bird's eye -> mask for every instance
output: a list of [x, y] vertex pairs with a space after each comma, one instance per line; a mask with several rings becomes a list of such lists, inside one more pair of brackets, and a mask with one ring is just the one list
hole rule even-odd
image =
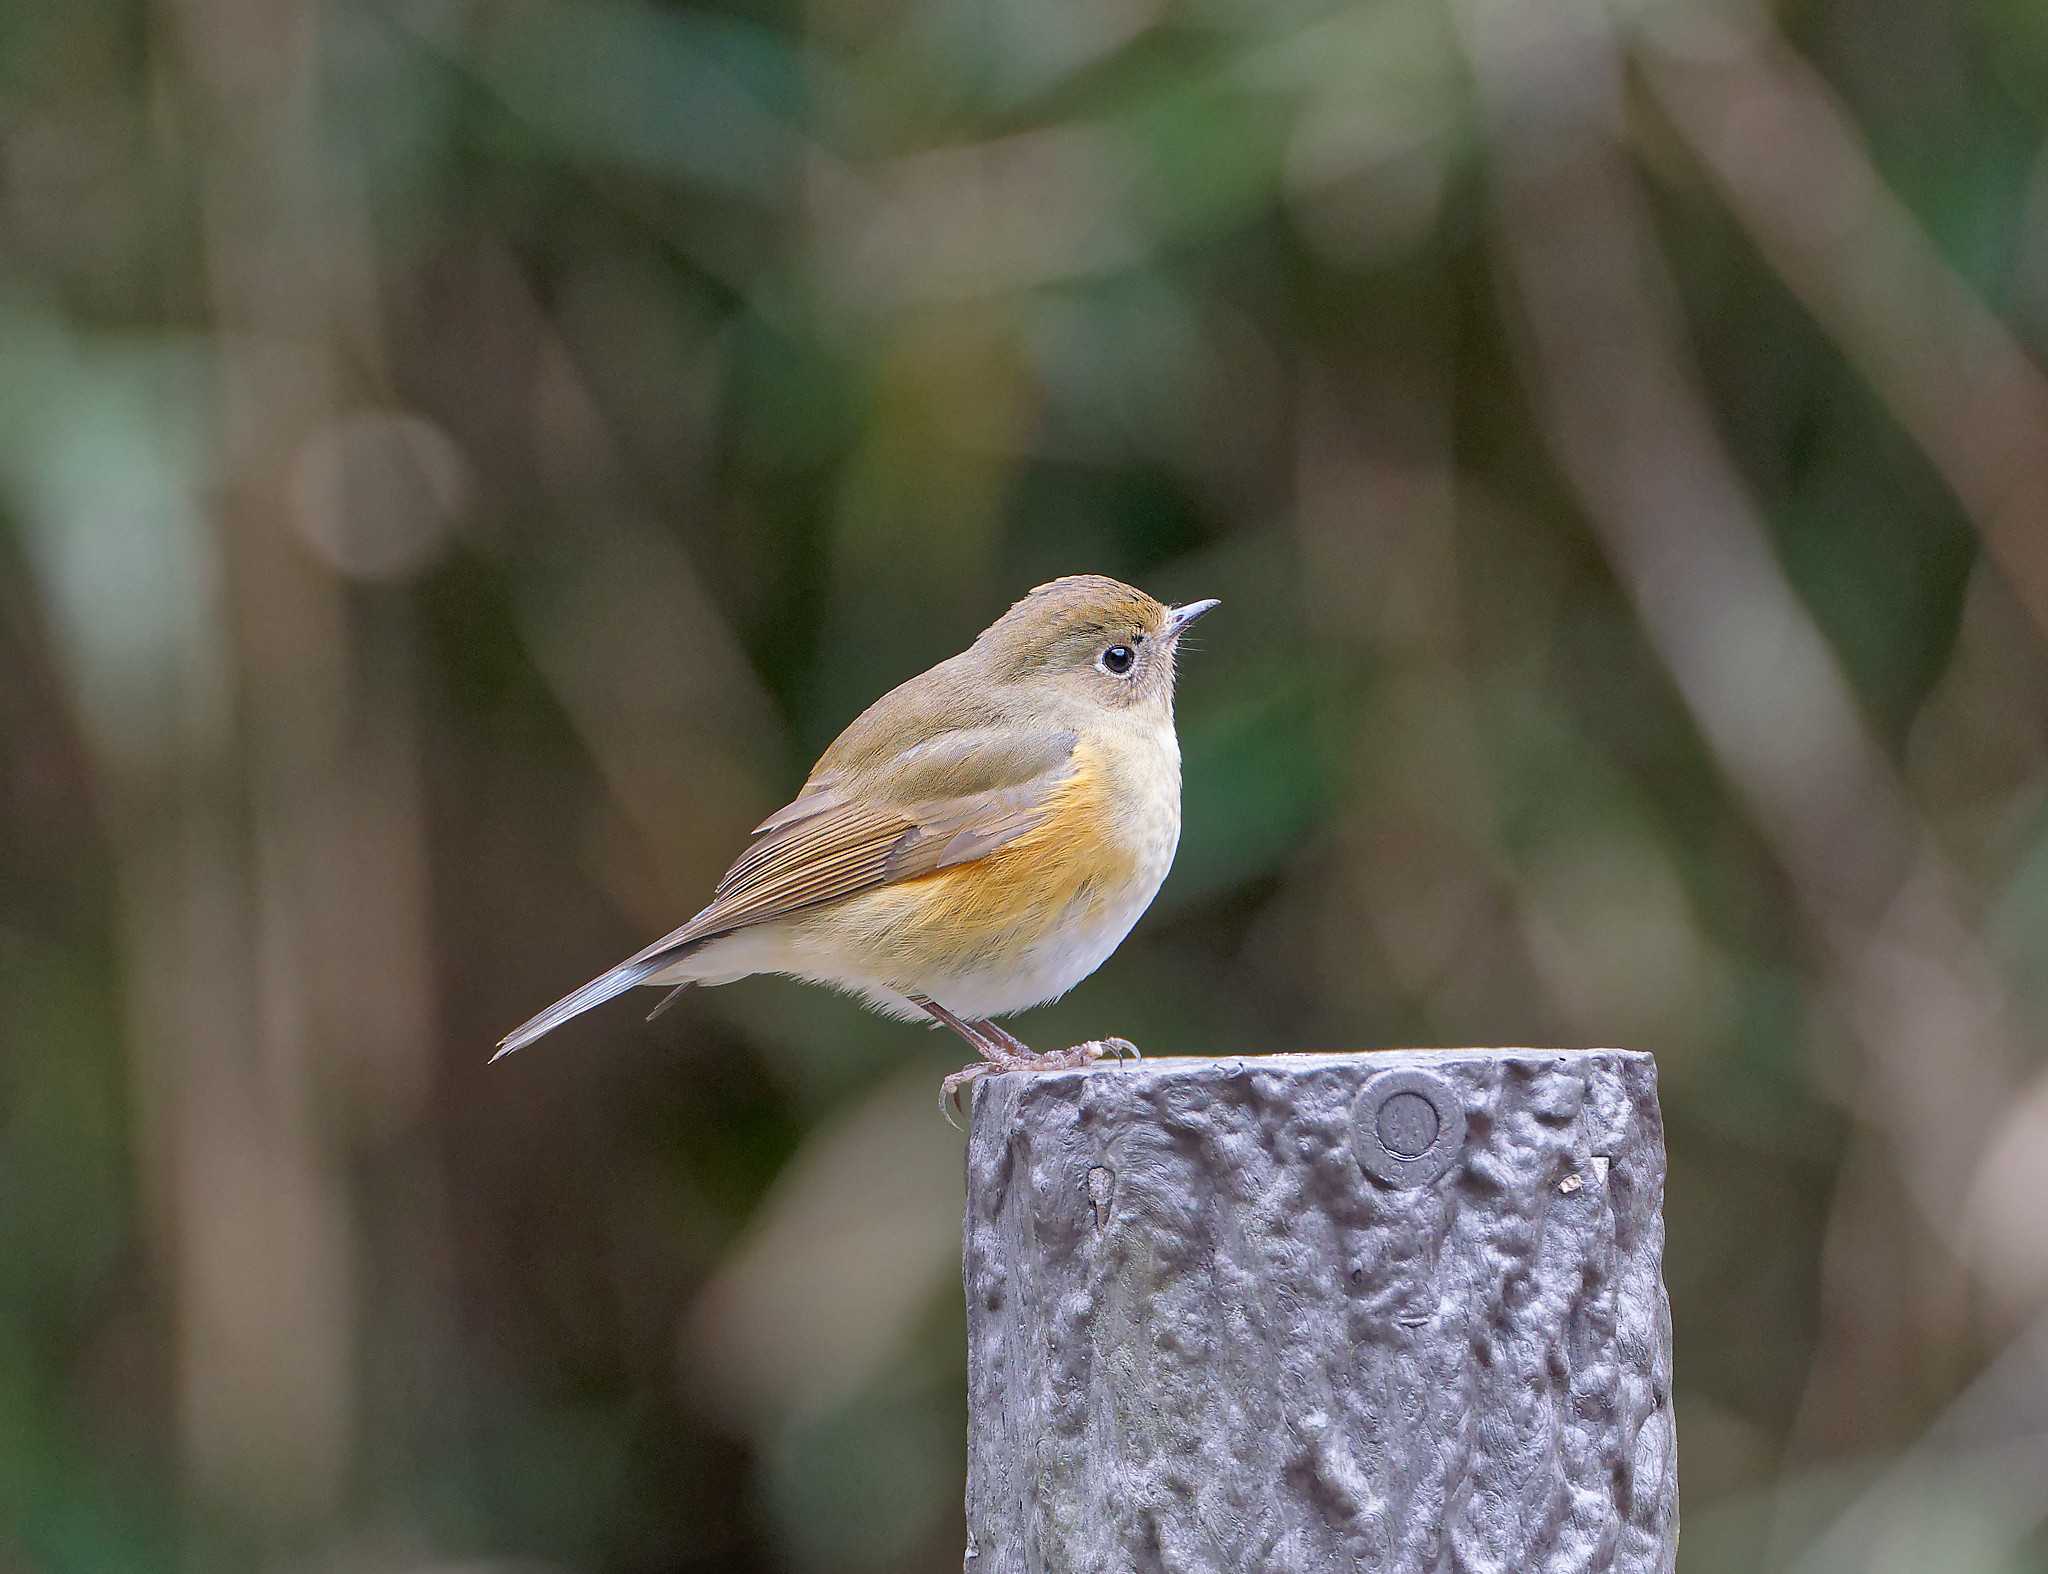
[[1136, 659], [1135, 653], [1129, 646], [1118, 644], [1109, 647], [1101, 654], [1100, 665], [1109, 673], [1120, 676], [1129, 673]]

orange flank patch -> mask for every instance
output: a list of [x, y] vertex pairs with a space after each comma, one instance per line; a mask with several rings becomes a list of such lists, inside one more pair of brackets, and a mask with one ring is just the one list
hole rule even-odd
[[1035, 916], [1052, 923], [1092, 890], [1116, 890], [1135, 875], [1136, 859], [1124, 841], [1114, 835], [1115, 805], [1094, 751], [1085, 745], [1075, 753], [1075, 769], [1049, 795], [1041, 823], [987, 857], [903, 883], [905, 889], [922, 888], [933, 922], [971, 928], [1004, 927]]
[[859, 894], [803, 917], [805, 927], [835, 947], [866, 955], [881, 972], [917, 979], [987, 961], [1013, 948], [1020, 962], [1056, 929], [1063, 930], [1121, 892], [1137, 874], [1137, 857], [1125, 839], [1115, 835], [1116, 805], [1097, 752], [1085, 744], [1075, 751], [1073, 771], [1048, 795], [1041, 823], [985, 858]]

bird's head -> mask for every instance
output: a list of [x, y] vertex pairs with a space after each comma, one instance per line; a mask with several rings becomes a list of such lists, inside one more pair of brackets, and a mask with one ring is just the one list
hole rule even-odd
[[1213, 598], [1170, 607], [1126, 584], [1101, 575], [1073, 575], [1036, 586], [981, 635], [975, 646], [1001, 681], [1042, 690], [1047, 696], [1117, 709], [1149, 704], [1171, 710], [1177, 645], [1186, 628], [1220, 603]]

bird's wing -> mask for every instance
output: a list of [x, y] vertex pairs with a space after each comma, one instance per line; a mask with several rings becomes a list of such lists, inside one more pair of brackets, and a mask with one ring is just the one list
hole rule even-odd
[[1040, 823], [1049, 793], [1071, 772], [1076, 736], [1069, 731], [967, 728], [941, 734], [882, 762], [859, 770], [819, 770], [795, 799], [759, 824], [748, 847], [716, 886], [712, 901], [690, 920], [530, 1020], [501, 1041], [502, 1056], [584, 1011], [647, 980], [708, 939], [891, 883], [915, 878], [984, 857]]
[[711, 904], [661, 944], [670, 949], [882, 885], [915, 878], [983, 857], [1039, 823], [1048, 794], [1069, 772], [1076, 738], [1072, 732], [971, 728], [943, 734], [866, 771], [815, 775], [796, 799], [760, 824], [750, 845], [719, 882]]

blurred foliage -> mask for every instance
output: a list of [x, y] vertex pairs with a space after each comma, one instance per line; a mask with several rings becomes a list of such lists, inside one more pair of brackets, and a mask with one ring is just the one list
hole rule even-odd
[[496, 1034], [694, 909], [749, 827], [869, 698], [958, 647], [1030, 584], [1080, 569], [1225, 602], [1183, 671], [1187, 834], [1157, 908], [1097, 978], [1019, 1027], [1042, 1044], [1118, 1030], [1158, 1050], [1621, 1041], [1658, 1051], [1666, 1104], [1687, 1570], [2047, 1569], [2048, 814], [2048, 13], [2031, 0], [1490, 5], [1484, 0], [828, 0], [693, 7], [634, 0], [28, 0], [0, 11], [0, 1409], [0, 1568], [45, 1571], [303, 1569], [944, 1570], [959, 1557], [963, 1414], [958, 1142], [930, 1105], [957, 1048], [776, 980], [698, 993], [650, 1028], [619, 1005], [486, 1072]]

